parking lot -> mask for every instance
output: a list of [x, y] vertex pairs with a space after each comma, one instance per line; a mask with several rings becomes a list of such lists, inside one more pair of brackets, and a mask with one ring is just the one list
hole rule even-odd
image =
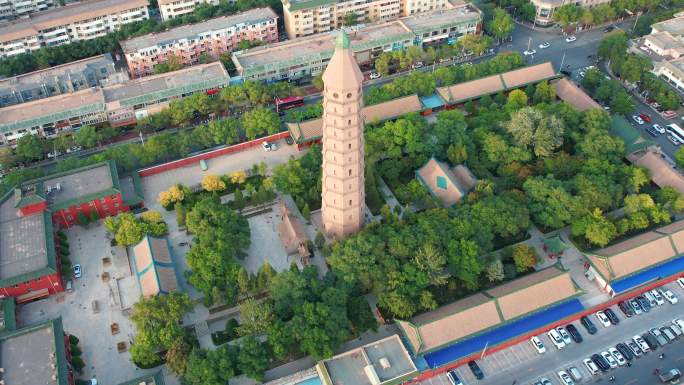
[[[618, 325], [603, 327], [593, 314], [589, 317], [599, 331], [591, 336], [578, 320], [573, 322], [585, 340], [581, 343], [573, 342], [561, 350], [557, 350], [546, 333], [539, 335], [546, 349], [545, 354], [540, 354], [526, 341], [494, 353], [485, 355], [483, 359], [476, 361], [486, 376], [483, 380], [477, 381], [467, 364], [454, 369], [464, 385], [479, 384], [486, 385], [517, 384], [531, 384], [543, 377], [551, 380], [552, 384], [561, 384], [556, 372], [575, 366], [580, 372], [583, 379], [574, 383], [586, 383], [607, 382], [608, 377], [619, 371], [624, 371], [632, 368], [610, 370], [606, 373], [592, 376], [582, 362], [593, 354], [604, 351], [620, 342], [628, 340], [637, 334], [641, 335], [653, 327], [659, 327], [670, 323], [672, 319], [684, 317], [684, 290], [675, 283], [670, 283], [663, 287], [669, 289], [680, 299], [679, 303], [672, 305], [667, 302], [663, 305], [655, 307], [649, 312], [628, 318], [615, 306], [611, 307], [620, 320]], [[422, 381], [422, 384], [435, 385], [450, 385], [445, 373], [432, 378]], [[636, 362], [646, 358], [636, 358]], [[652, 355], [657, 356], [650, 352], [646, 357]], [[622, 384], [626, 382], [616, 382]]]

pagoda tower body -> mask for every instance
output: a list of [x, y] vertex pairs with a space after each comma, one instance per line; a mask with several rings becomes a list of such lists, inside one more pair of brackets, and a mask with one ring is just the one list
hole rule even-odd
[[323, 93], [322, 160], [322, 222], [327, 235], [338, 240], [359, 231], [364, 221], [365, 204], [364, 177], [364, 149], [362, 105], [363, 100], [362, 89], [363, 76], [351, 50], [349, 38], [344, 31], [340, 31], [335, 44], [335, 51], [322, 77], [325, 87]]

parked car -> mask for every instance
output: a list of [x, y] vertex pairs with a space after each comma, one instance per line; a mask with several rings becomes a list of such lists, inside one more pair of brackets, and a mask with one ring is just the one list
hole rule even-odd
[[677, 114], [676, 112], [671, 110], [667, 110], [662, 113], [663, 118], [666, 119], [671, 119], [677, 116]]
[[584, 365], [591, 375], [597, 375], [600, 371], [600, 370], [596, 363], [590, 359], [586, 358], [582, 361]]
[[676, 280], [676, 281], [681, 288], [684, 289], [684, 278], [681, 277]]
[[674, 324], [670, 324], [669, 327], [673, 332], [677, 338], [682, 337], [680, 336], [684, 335], [684, 332], [678, 325]]
[[658, 124], [653, 124], [653, 126], [652, 126], [658, 133], [663, 134], [666, 132], [665, 129], [665, 128]]
[[476, 362], [474, 361], [470, 361], [469, 360], [468, 365], [473, 374], [478, 380], [482, 380], [485, 376], [483, 372]]
[[663, 373], [659, 374], [659, 379], [664, 383], [673, 383], [677, 380], [681, 378], [682, 374], [680, 370], [676, 368], [673, 368]]
[[636, 115], [633, 115], [632, 118], [637, 124], [642, 125], [644, 124], [644, 120], [640, 117]]
[[424, 64], [420, 61], [416, 62], [416, 63], [412, 65], [412, 68], [415, 69], [422, 68]]
[[611, 354], [607, 351], [602, 351], [600, 354], [608, 363], [610, 367], [610, 368], [614, 368], [618, 367], [618, 363], [612, 354]]
[[615, 348], [618, 350], [627, 361], [631, 361], [635, 356], [631, 349], [625, 344], [623, 343], [618, 343]]
[[648, 302], [651, 308], [654, 308], [658, 306], [654, 296], [653, 296], [651, 292], [647, 291], [642, 294], [642, 295]]
[[528, 49], [530, 50], [526, 50], [522, 53], [526, 56], [530, 56], [536, 54], [536, 50], [532, 49]]
[[616, 348], [612, 347], [608, 349], [608, 351], [615, 359], [619, 366], [623, 366], [626, 365], [627, 361], [623, 355], [622, 355]]
[[541, 42], [543, 43], [539, 44], [539, 48], [541, 49], [545, 49], [549, 47], [550, 47], [550, 43], [548, 42]]
[[596, 333], [597, 329], [593, 323], [594, 322], [591, 322], [589, 318], [585, 316], [582, 316], [580, 320], [581, 324], [586, 328], [588, 333], [592, 335]]
[[634, 299], [629, 300], [629, 303], [633, 310], [634, 310], [636, 316], [637, 315], [644, 313], [643, 312], [642, 308], [638, 300]]
[[[645, 340], [642, 336], [637, 335], [632, 338], [633, 340], [642, 351], [643, 353], [647, 353], [651, 350], [650, 346]], [[646, 335], [648, 335], [647, 332]]]
[[670, 341], [668, 342], [673, 342], [677, 337], [670, 327], [668, 326], [664, 326], [660, 328], [661, 333]]
[[566, 345], [570, 345], [572, 341], [571, 337], [565, 329], [566, 328], [561, 327], [557, 327], [556, 329], [560, 335], [563, 341]]
[[658, 350], [657, 349], [659, 345], [659, 344], [655, 337], [649, 333], [648, 332], [641, 335], [642, 338], [645, 342], [649, 349], [647, 351], [642, 345], [642, 350], [646, 351], [645, 352]]
[[583, 377], [581, 373], [577, 367], [573, 366], [571, 367], [569, 367], [567, 371], [573, 379], [575, 381], [581, 381]]
[[566, 371], [560, 370], [557, 374], [562, 384], [567, 385], [574, 385], [574, 382], [570, 376]]
[[660, 329], [655, 328], [651, 328], [649, 331], [651, 335], [653, 335], [660, 346], [664, 346], [668, 344], [670, 341], [668, 337], [660, 331]]
[[672, 324], [678, 326], [683, 332], [684, 330], [684, 321], [678, 318], [675, 318], [672, 322]]
[[644, 121], [650, 123], [651, 123], [652, 119], [651, 118], [648, 114], [644, 113], [639, 113], [639, 117]]
[[602, 372], [606, 372], [610, 369], [610, 365], [606, 360], [605, 358], [598, 354], [592, 354], [591, 359], [598, 367]]
[[635, 297], [643, 311], [647, 313], [650, 312], [651, 306], [648, 300], [642, 296], [641, 295], [636, 297]]
[[371, 72], [370, 77], [370, 79], [377, 79], [381, 77], [382, 76], [378, 73], [376, 72]]
[[654, 289], [650, 292], [658, 306], [661, 306], [665, 304], [665, 301], [663, 297], [659, 291], [655, 289]]
[[673, 144], [675, 146], [679, 146], [681, 144], [679, 140], [673, 136], [671, 135], [667, 135], [667, 140]]
[[627, 318], [634, 316], [634, 311], [630, 305], [626, 302], [622, 301], [618, 303], [618, 307]]
[[455, 370], [449, 370], [447, 373], [447, 377], [452, 385], [463, 385], [462, 381], [459, 378]]
[[263, 142], [262, 143], [262, 148], [267, 152], [268, 152], [272, 151], [271, 144], [269, 142], [265, 141]]
[[81, 278], [82, 274], [81, 264], [75, 264], [73, 267], [73, 274], [74, 278]]
[[604, 314], [608, 317], [609, 320], [612, 325], [616, 325], [619, 324], [620, 321], [618, 317], [615, 313], [611, 308], [607, 308], [604, 310]]
[[285, 140], [288, 145], [293, 145], [294, 143], [294, 141], [292, 137], [291, 136], [287, 136], [286, 138], [285, 136]]
[[605, 311], [597, 311], [595, 314], [595, 316], [599, 322], [601, 324], [605, 327], [609, 327], [613, 324], [611, 322], [604, 312]]
[[547, 334], [551, 341], [557, 349], [561, 349], [565, 347], [565, 344], [562, 337], [555, 329], [551, 329]]
[[570, 43], [575, 41], [578, 39], [574, 36], [570, 36], [566, 37], [565, 41], [568, 43]]
[[535, 336], [533, 336], [530, 340], [531, 345], [532, 345], [539, 354], [542, 354], [546, 352], [545, 346], [544, 345], [539, 337]]
[[566, 327], [567, 332], [569, 333], [572, 338], [576, 343], [580, 343], [583, 341], [583, 337], [582, 337], [580, 332], [579, 331], [574, 325], [575, 324], [568, 324]]
[[661, 287], [660, 292], [660, 293], [670, 304], [674, 304], [673, 305], [678, 303], [678, 299], [676, 295], [670, 290], [666, 289], [664, 291]]
[[644, 354], [644, 352], [638, 344], [633, 340], [628, 340], [624, 343], [630, 348], [635, 357], [639, 357]]

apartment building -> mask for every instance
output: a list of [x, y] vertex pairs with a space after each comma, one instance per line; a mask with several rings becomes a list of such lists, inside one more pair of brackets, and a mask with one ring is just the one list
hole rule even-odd
[[674, 18], [653, 24], [651, 33], [642, 37], [632, 41], [630, 49], [631, 52], [647, 56], [652, 62], [654, 67], [652, 72], [667, 82], [674, 88], [680, 92], [684, 93], [684, 15], [679, 12]]
[[200, 23], [182, 26], [159, 33], [145, 35], [124, 41], [120, 43], [125, 56], [129, 71], [132, 77], [136, 78], [153, 74], [156, 65], [168, 62], [170, 57], [178, 57], [184, 66], [197, 64], [203, 53], [217, 59], [222, 53], [236, 50], [241, 41], [260, 41], [266, 43], [278, 42], [277, 22], [278, 16], [271, 8], [266, 7], [249, 10], [238, 14], [211, 19]]
[[128, 80], [128, 76], [125, 71], [117, 71], [111, 55], [109, 53], [93, 57], [9, 78], [0, 80], [0, 108], [67, 93], [71, 93], [93, 87], [106, 85]]
[[192, 13], [197, 5], [202, 4], [207, 4], [215, 6], [219, 5], [220, 0], [159, 0], [158, 3], [161, 16], [163, 21], [164, 21], [181, 16], [185, 14]]
[[62, 132], [77, 130], [84, 125], [95, 125], [106, 122], [114, 126], [135, 124], [137, 120], [166, 107], [171, 100], [188, 96], [196, 92], [212, 92], [228, 85], [230, 76], [219, 61], [176, 71], [98, 88], [91, 88], [14, 105], [0, 109], [0, 145], [15, 145], [18, 138], [29, 133], [46, 137], [53, 137]]
[[536, 9], [536, 14], [535, 23], [541, 25], [554, 24], [553, 15], [556, 9], [567, 4], [575, 4], [581, 7], [593, 7], [600, 4], [606, 3], [610, 3], [610, 0], [581, 0], [577, 1], [563, 0], [530, 0]]
[[97, 38], [119, 29], [122, 25], [149, 18], [147, 0], [94, 0], [61, 7], [31, 15], [27, 18], [17, 20], [0, 25], [0, 59], [37, 50], [43, 47], [56, 46], [84, 40]]
[[0, 21], [9, 20], [25, 16], [32, 13], [44, 11], [49, 9], [55, 7], [57, 2], [53, 0], [0, 0]]
[[[468, 34], [475, 34], [481, 31], [482, 14], [474, 5], [461, 2], [453, 2], [449, 8], [411, 16], [392, 21], [350, 28], [348, 34], [351, 41], [351, 47], [360, 66], [368, 65], [382, 53], [404, 49], [410, 46], [436, 45], [454, 41]], [[325, 68], [333, 53], [335, 35], [329, 32], [250, 49], [233, 53], [232, 58], [238, 72], [245, 80], [254, 80], [270, 82], [288, 79], [294, 80], [309, 76], [315, 76]]]
[[446, 0], [369, 0], [365, 1], [353, 0], [283, 0], [284, 25], [290, 39], [338, 29], [345, 24], [348, 18], [353, 18], [356, 23], [365, 23], [394, 20], [404, 16], [408, 16], [418, 13], [448, 8], [451, 4]]

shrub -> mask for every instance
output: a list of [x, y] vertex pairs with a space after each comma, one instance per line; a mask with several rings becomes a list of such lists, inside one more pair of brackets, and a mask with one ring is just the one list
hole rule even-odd
[[80, 341], [79, 338], [73, 335], [69, 335], [69, 343], [72, 345], [78, 345], [79, 341]]
[[80, 356], [74, 356], [76, 357], [72, 357], [72, 365], [75, 370], [80, 374], [82, 374], [82, 370], [85, 365], [85, 364]]

